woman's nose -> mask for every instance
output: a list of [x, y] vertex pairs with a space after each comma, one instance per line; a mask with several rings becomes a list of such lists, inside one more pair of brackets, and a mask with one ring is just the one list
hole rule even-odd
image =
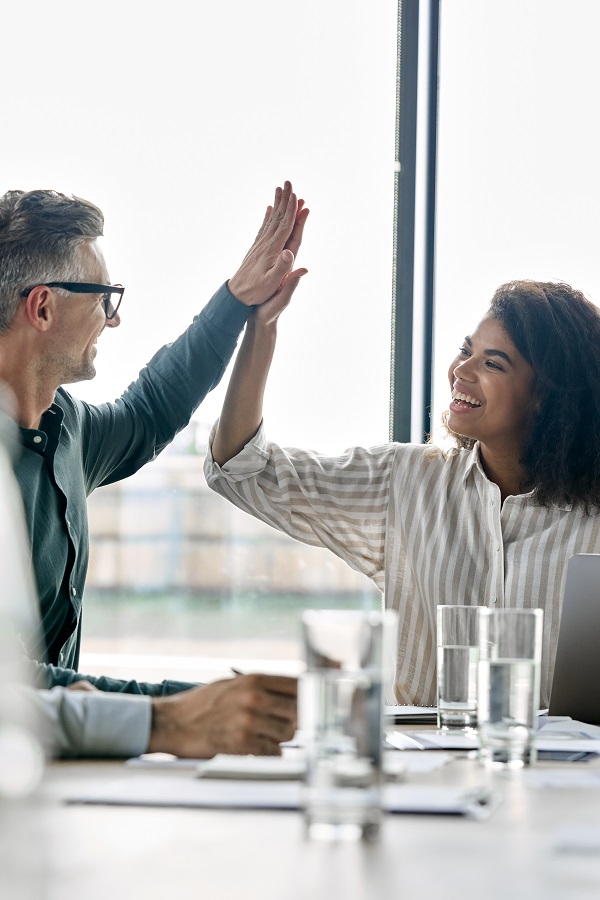
[[474, 380], [474, 369], [471, 358], [460, 360], [454, 369], [454, 374], [455, 378], [465, 380]]

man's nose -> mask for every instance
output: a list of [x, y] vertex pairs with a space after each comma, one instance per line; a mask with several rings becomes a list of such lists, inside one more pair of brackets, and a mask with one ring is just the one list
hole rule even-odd
[[112, 319], [106, 319], [106, 327], [115, 328], [119, 326], [121, 322], [119, 313], [117, 312]]

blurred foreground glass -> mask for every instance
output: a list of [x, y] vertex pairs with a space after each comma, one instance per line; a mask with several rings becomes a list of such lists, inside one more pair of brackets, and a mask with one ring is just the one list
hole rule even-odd
[[438, 728], [444, 731], [471, 730], [477, 726], [477, 665], [479, 656], [478, 639], [478, 620], [479, 606], [441, 605], [437, 607], [437, 692]]
[[397, 617], [394, 611], [307, 610], [302, 615], [303, 637], [306, 673], [301, 680], [299, 713], [300, 728], [305, 735], [307, 751], [307, 769], [303, 794], [303, 805], [308, 837], [325, 840], [376, 839], [379, 833], [381, 818], [383, 680], [391, 680], [391, 667], [386, 664], [395, 657]]
[[535, 736], [539, 703], [543, 613], [542, 609], [526, 610], [494, 610], [482, 608], [479, 615], [479, 647], [480, 653], [478, 686], [479, 756], [483, 764], [501, 768], [520, 768], [534, 763], [536, 758]]

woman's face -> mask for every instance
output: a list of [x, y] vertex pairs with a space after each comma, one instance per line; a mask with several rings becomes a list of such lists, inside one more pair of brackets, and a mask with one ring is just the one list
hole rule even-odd
[[513, 453], [520, 457], [524, 432], [533, 401], [534, 371], [517, 349], [499, 322], [491, 317], [485, 317], [470, 337], [466, 337], [449, 370], [449, 378], [452, 395], [447, 425], [456, 433], [480, 441], [483, 447], [495, 452]]

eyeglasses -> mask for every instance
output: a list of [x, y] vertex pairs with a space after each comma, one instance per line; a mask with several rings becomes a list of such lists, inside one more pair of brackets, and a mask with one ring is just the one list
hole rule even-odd
[[[91, 283], [59, 282], [48, 282], [41, 285], [35, 285], [53, 288], [60, 288], [73, 293], [81, 293], [100, 294], [107, 320], [113, 319], [116, 315], [122, 300], [125, 288], [121, 285], [110, 285]], [[34, 287], [30, 287], [22, 290], [19, 295], [24, 298], [30, 294]], [[112, 295], [118, 295], [117, 303], [113, 306]]]

